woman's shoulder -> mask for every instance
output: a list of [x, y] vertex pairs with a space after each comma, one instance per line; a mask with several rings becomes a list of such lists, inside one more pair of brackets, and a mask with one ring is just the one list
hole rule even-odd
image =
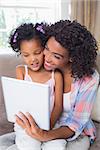
[[92, 76], [92, 78], [97, 79], [95, 80], [100, 80], [100, 75], [97, 70], [95, 70]]
[[95, 70], [93, 74], [89, 77], [87, 77], [82, 81], [85, 82], [90, 82], [97, 83], [98, 85], [100, 78], [100, 76], [97, 70]]
[[84, 83], [87, 83], [91, 81], [98, 82], [100, 78], [100, 76], [97, 70], [95, 70], [93, 74], [91, 76], [87, 76], [83, 78], [75, 80], [74, 78], [73, 82], [76, 83], [82, 83], [80, 84]]
[[[85, 79], [80, 79], [73, 82], [73, 86], [75, 89], [78, 89], [79, 87], [80, 91], [83, 91], [91, 88], [94, 89], [98, 87], [100, 79], [99, 73], [95, 70], [93, 74], [90, 76], [83, 78]], [[78, 88], [76, 88], [76, 87], [77, 87]]]

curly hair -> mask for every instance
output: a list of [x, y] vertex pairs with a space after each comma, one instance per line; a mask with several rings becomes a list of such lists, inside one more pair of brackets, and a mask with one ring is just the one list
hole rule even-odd
[[48, 29], [47, 28], [46, 32], [49, 39], [52, 35], [54, 37], [56, 41], [60, 43], [66, 50], [68, 50], [70, 58], [71, 58], [72, 62], [71, 68], [72, 70], [72, 76], [75, 78], [82, 78], [86, 76], [91, 76], [94, 72], [96, 64], [96, 58], [97, 52], [96, 52], [98, 48], [97, 49], [97, 44], [95, 39], [91, 33], [89, 32], [85, 26], [83, 26], [75, 20], [74, 21], [66, 20], [60, 20], [54, 24], [50, 25]]
[[36, 39], [40, 40], [42, 46], [44, 47], [47, 39], [46, 38], [44, 30], [45, 27], [46, 29], [46, 24], [42, 23], [38, 24], [40, 23], [36, 23], [36, 25], [34, 25], [31, 23], [25, 23], [23, 24], [22, 24], [18, 27], [16, 29], [12, 30], [10, 35], [9, 38], [9, 43], [11, 47], [15, 52], [19, 54], [21, 53], [20, 49], [20, 45], [23, 40], [27, 40]]

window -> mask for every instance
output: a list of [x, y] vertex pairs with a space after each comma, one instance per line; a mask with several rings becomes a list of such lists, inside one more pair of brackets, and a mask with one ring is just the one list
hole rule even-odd
[[50, 23], [50, 22], [52, 23], [58, 20], [63, 19], [69, 19], [70, 17], [70, 0], [49, 0], [51, 1], [45, 0], [0, 0], [0, 53], [8, 53], [12, 52], [11, 49], [8, 44], [8, 38], [11, 30], [15, 28], [22, 23], [27, 22], [32, 22], [34, 23], [44, 21]]

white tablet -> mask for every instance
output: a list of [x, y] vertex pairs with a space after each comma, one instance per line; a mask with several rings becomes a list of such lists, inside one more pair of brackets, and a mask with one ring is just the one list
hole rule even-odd
[[44, 84], [31, 82], [23, 80], [14, 79], [14, 78], [5, 77], [1, 77], [3, 91], [5, 104], [8, 121], [13, 122], [14, 122], [15, 119], [14, 115], [16, 114], [20, 111], [24, 113], [28, 112], [32, 115], [39, 127], [43, 129], [48, 130], [50, 129], [50, 100], [49, 91], [50, 89], [48, 85]]

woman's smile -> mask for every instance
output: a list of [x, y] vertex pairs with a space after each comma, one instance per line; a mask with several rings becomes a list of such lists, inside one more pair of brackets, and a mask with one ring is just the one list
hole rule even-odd
[[45, 60], [44, 65], [45, 69], [48, 70], [52, 70], [53, 69], [51, 64], [46, 61]]

